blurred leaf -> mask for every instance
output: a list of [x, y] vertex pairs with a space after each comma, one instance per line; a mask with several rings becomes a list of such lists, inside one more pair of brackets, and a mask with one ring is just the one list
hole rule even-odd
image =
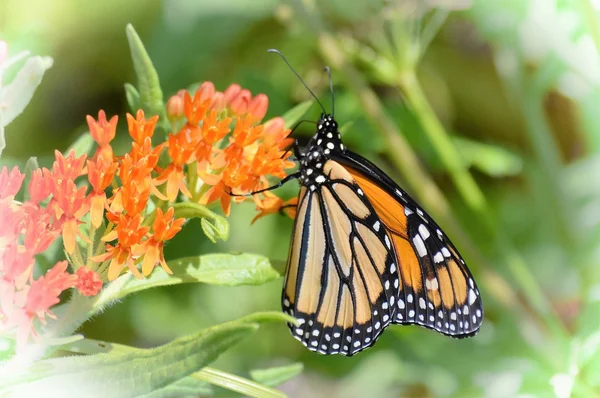
[[163, 95], [160, 84], [158, 75], [148, 54], [140, 38], [131, 24], [127, 24], [126, 31], [134, 67], [138, 79], [137, 90], [139, 93], [139, 101], [142, 107], [148, 116], [153, 115], [159, 115], [161, 121], [167, 123], [164, 106]]
[[345, 123], [339, 128], [339, 133], [342, 135], [346, 134], [346, 132], [350, 130], [354, 124], [354, 121], [350, 121]]
[[132, 113], [134, 113], [141, 108], [141, 104], [140, 95], [135, 86], [129, 83], [125, 83], [124, 85], [127, 102]]
[[258, 369], [250, 371], [250, 375], [252, 379], [264, 385], [271, 387], [275, 387], [297, 376], [303, 371], [304, 365], [301, 363], [295, 363], [295, 364], [284, 366], [265, 369]]
[[[11, 83], [3, 87], [2, 86], [1, 78], [3, 70], [0, 70], [0, 103], [2, 106], [0, 109], [0, 156], [5, 146], [4, 127], [11, 123], [25, 108], [30, 101], [37, 87], [41, 82], [44, 72], [52, 66], [53, 62], [52, 57], [32, 56], [25, 63]], [[18, 53], [13, 59], [22, 57]], [[12, 62], [9, 58], [5, 63]]]
[[65, 153], [69, 153], [72, 150], [74, 150], [77, 157], [84, 155], [90, 155], [91, 151], [95, 144], [91, 134], [86, 133], [79, 136], [73, 144], [69, 147]]
[[250, 285], [260, 285], [280, 277], [280, 275], [271, 265], [268, 258], [259, 255], [249, 254], [209, 254], [196, 257], [189, 257], [171, 261], [167, 264], [173, 272], [172, 276], [160, 268], [156, 268], [148, 278], [142, 279], [137, 279], [128, 274], [122, 276], [113, 282], [117, 288], [103, 290], [98, 298], [96, 307], [103, 306], [108, 302], [125, 297], [129, 294], [160, 286], [166, 286], [187, 283], [204, 283], [229, 286]]
[[[191, 218], [201, 218], [201, 225], [204, 232], [209, 239], [215, 244], [218, 238], [224, 241], [228, 239], [229, 235], [229, 224], [225, 218], [214, 213], [205, 206], [195, 203], [187, 202], [173, 204], [174, 211], [174, 217]], [[207, 220], [211, 219], [212, 223]]]
[[[42, 391], [48, 396], [125, 397], [153, 393], [201, 369], [216, 359], [219, 355], [256, 331], [260, 325], [253, 322], [247, 322], [248, 317], [212, 327], [191, 335], [180, 338], [155, 349], [138, 349], [127, 353], [111, 352], [93, 355], [45, 360], [37, 362], [30, 368], [24, 371], [17, 368], [14, 372], [4, 372], [0, 379], [0, 393], [15, 396], [32, 396]], [[166, 395], [156, 394], [152, 396], [170, 396]]]
[[26, 201], [30, 198], [30, 194], [29, 187], [31, 180], [33, 171], [39, 168], [37, 157], [30, 157], [27, 162], [25, 168], [25, 179], [23, 183], [24, 188], [24, 201]]
[[344, 382], [340, 384], [340, 387], [333, 396], [336, 397], [362, 397], [366, 396], [387, 397], [393, 397], [398, 396], [398, 391], [394, 391], [392, 386], [398, 383], [399, 375], [402, 375], [404, 370], [400, 361], [392, 354], [388, 352], [378, 352], [359, 362], [358, 365], [353, 372], [344, 378]]
[[286, 128], [291, 128], [295, 126], [306, 113], [313, 104], [313, 100], [309, 100], [301, 103], [297, 105], [288, 111], [282, 116], [285, 121]]
[[482, 143], [462, 138], [454, 137], [453, 141], [466, 164], [476, 168], [480, 171], [493, 177], [499, 177], [514, 176], [520, 174], [523, 168], [523, 161], [520, 156], [506, 149], [496, 146]]

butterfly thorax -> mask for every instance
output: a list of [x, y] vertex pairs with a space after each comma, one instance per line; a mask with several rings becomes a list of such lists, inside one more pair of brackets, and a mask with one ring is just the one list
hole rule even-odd
[[341, 141], [341, 136], [338, 130], [338, 124], [331, 115], [323, 114], [317, 124], [317, 131], [306, 148], [300, 161], [300, 175], [299, 180], [301, 184], [314, 191], [320, 185], [327, 181], [328, 177], [324, 174], [323, 169], [325, 163], [329, 158], [332, 151], [344, 151], [344, 146]]

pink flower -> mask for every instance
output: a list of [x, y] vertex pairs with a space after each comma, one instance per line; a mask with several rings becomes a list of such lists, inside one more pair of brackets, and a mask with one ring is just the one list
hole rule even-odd
[[78, 268], [76, 273], [77, 277], [77, 283], [76, 287], [82, 295], [87, 296], [94, 296], [99, 293], [102, 287], [103, 283], [100, 276], [97, 272], [92, 270], [85, 266]]
[[59, 295], [66, 289], [73, 287], [77, 284], [77, 276], [66, 272], [68, 265], [68, 261], [60, 261], [44, 275], [32, 282], [27, 294], [27, 299], [25, 307], [27, 315], [32, 318], [37, 316], [44, 324], [46, 315], [52, 318], [56, 318], [49, 309], [59, 302]]
[[26, 175], [20, 173], [19, 169], [16, 166], [9, 172], [5, 165], [0, 172], [0, 198], [5, 198], [14, 196], [20, 189], [23, 181]]

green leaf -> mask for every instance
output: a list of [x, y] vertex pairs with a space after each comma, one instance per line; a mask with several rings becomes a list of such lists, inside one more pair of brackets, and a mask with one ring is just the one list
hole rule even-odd
[[250, 371], [250, 375], [252, 379], [261, 384], [271, 387], [275, 387], [299, 375], [303, 370], [303, 363], [296, 363], [291, 365], [262, 369], [258, 369]]
[[25, 168], [25, 179], [22, 185], [25, 187], [24, 194], [24, 201], [29, 200], [30, 196], [30, 192], [29, 187], [32, 177], [33, 171], [40, 168], [36, 157], [30, 157], [27, 162]]
[[95, 143], [91, 135], [86, 133], [79, 136], [76, 140], [68, 149], [66, 153], [68, 154], [71, 150], [74, 150], [77, 157], [84, 155], [89, 155], [94, 147]]
[[[173, 272], [172, 276], [160, 268], [156, 268], [148, 278], [144, 279], [131, 278], [128, 274], [120, 277], [114, 282], [120, 286], [112, 299], [120, 299], [129, 294], [156, 287], [186, 283], [204, 283], [229, 286], [250, 285], [260, 285], [279, 278], [280, 274], [273, 268], [267, 257], [251, 254], [209, 254], [196, 257], [190, 257], [169, 261], [168, 265]], [[106, 301], [103, 297], [99, 302]], [[126, 279], [125, 284], [120, 281]]]
[[159, 78], [150, 58], [144, 47], [143, 43], [132, 25], [128, 24], [126, 28], [126, 33], [128, 40], [134, 68], [138, 80], [137, 89], [139, 92], [139, 99], [142, 109], [149, 115], [159, 115], [162, 122], [167, 123], [164, 106], [163, 95], [160, 85]]
[[131, 83], [125, 83], [124, 85], [127, 102], [131, 111], [136, 113], [141, 107], [141, 102], [140, 95], [136, 88]]
[[295, 107], [288, 111], [282, 116], [285, 122], [286, 128], [292, 128], [306, 113], [313, 103], [314, 102], [310, 100], [301, 103], [295, 106]]
[[214, 243], [218, 240], [216, 239], [227, 240], [229, 236], [229, 224], [225, 218], [214, 213], [205, 206], [191, 202], [182, 202], [173, 205], [174, 211], [174, 217], [181, 217], [189, 219], [192, 218], [201, 218], [201, 227], [208, 238]]
[[339, 133], [342, 135], [346, 134], [352, 127], [354, 125], [354, 121], [350, 121], [345, 123], [339, 128]]
[[219, 355], [256, 331], [260, 325], [243, 318], [236, 321], [225, 323], [173, 341], [156, 349], [137, 349], [131, 352], [111, 352], [99, 354], [46, 360], [39, 361], [26, 370], [5, 372], [0, 377], [0, 395], [25, 396], [34, 396], [36, 392], [43, 391], [48, 396], [124, 397], [139, 396], [155, 392], [203, 368], [215, 360]]
[[10, 83], [2, 87], [1, 82], [1, 78], [4, 71], [9, 65], [18, 62], [30, 53], [24, 51], [6, 60], [0, 69], [0, 103], [2, 106], [0, 109], [0, 156], [5, 146], [4, 128], [22, 113], [31, 100], [35, 91], [41, 82], [44, 72], [52, 66], [54, 60], [50, 57], [34, 56], [28, 58], [24, 65]]
[[473, 166], [482, 172], [494, 177], [499, 177], [514, 176], [520, 174], [523, 168], [523, 161], [521, 157], [507, 149], [462, 138], [454, 137], [453, 141], [462, 157], [464, 162], [469, 166]]

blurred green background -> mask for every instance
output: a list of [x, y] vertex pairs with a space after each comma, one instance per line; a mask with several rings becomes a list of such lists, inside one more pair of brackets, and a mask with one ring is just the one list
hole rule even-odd
[[[119, 137], [126, 144], [124, 82], [136, 82], [124, 29], [128, 22], [134, 25], [156, 67], [166, 99], [180, 89], [205, 80], [213, 81], [220, 91], [233, 82], [270, 97], [269, 117], [280, 115], [310, 96], [282, 61], [264, 50], [278, 47], [326, 105], [330, 105], [324, 64], [332, 66], [338, 122], [345, 126], [344, 139], [348, 147], [377, 163], [421, 202], [447, 231], [467, 260], [482, 290], [487, 316], [480, 333], [473, 339], [453, 340], [421, 328], [391, 326], [374, 347], [354, 357], [325, 357], [308, 351], [280, 324], [263, 327], [256, 335], [223, 355], [214, 366], [244, 376], [252, 369], [301, 362], [306, 366], [302, 374], [279, 388], [291, 396], [340, 397], [423, 397], [600, 396], [600, 83], [600, 25], [594, 0], [476, 0], [382, 1], [172, 0], [83, 2], [72, 0], [0, 0], [0, 37], [9, 43], [11, 54], [23, 49], [55, 58], [26, 112], [7, 127], [7, 145], [1, 163], [24, 165], [29, 156], [38, 156], [41, 165], [48, 165], [55, 149], [64, 150], [86, 129], [85, 116], [102, 110], [120, 116]], [[199, 329], [257, 311], [280, 309], [281, 279], [262, 286], [233, 288], [193, 285], [156, 289], [129, 297], [86, 324], [82, 331], [88, 337], [142, 347], [156, 346]], [[166, 247], [167, 259], [213, 252], [251, 252], [285, 260], [293, 221], [274, 215], [249, 225], [255, 213], [252, 203], [232, 207], [230, 240], [216, 245], [206, 239], [196, 219]], [[297, 193], [297, 185], [290, 184], [279, 193], [290, 198]], [[296, 135], [304, 143], [312, 132], [305, 126]], [[315, 121], [320, 111], [315, 104], [307, 118]]]

